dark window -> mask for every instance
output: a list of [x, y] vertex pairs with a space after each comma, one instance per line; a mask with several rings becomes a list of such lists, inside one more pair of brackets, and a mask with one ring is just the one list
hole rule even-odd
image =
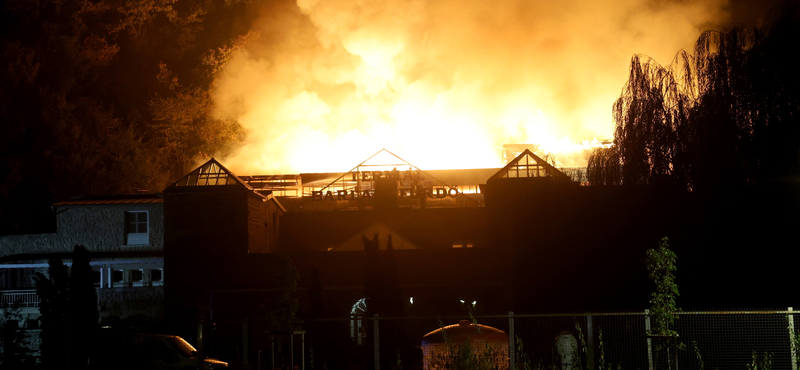
[[123, 270], [113, 270], [112, 273], [112, 282], [113, 286], [122, 286], [124, 274], [123, 275]]
[[133, 212], [127, 212], [127, 233], [148, 233], [148, 211], [135, 211]]
[[141, 284], [143, 279], [143, 271], [141, 270], [131, 270], [130, 273], [130, 279], [131, 281], [134, 285]]
[[126, 245], [146, 245], [149, 243], [148, 222], [148, 211], [131, 211], [126, 213]]
[[95, 287], [99, 287], [101, 284], [101, 272], [99, 271], [92, 271], [92, 273], [94, 284]]

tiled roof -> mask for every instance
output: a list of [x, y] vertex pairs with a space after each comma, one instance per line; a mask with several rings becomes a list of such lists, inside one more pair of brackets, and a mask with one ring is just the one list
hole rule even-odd
[[94, 196], [77, 198], [55, 203], [53, 206], [69, 206], [92, 205], [130, 204], [140, 204], [163, 203], [163, 197], [158, 194], [146, 194], [142, 195], [124, 195], [102, 196]]

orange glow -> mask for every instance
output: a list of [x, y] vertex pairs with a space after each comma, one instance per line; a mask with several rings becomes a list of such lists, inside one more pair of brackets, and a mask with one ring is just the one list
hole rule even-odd
[[665, 3], [656, 7], [648, 0], [624, 0], [600, 5], [594, 0], [570, 0], [559, 3], [504, 0], [498, 2], [397, 0], [370, 2], [358, 0], [299, 0], [295, 3], [272, 3], [262, 10], [262, 17], [251, 27], [259, 36], [237, 51], [213, 83], [217, 117], [237, 119], [247, 131], [247, 138], [234, 155], [219, 159], [236, 173], [251, 174], [346, 171], [384, 147], [422, 169], [502, 168], [502, 144], [525, 143], [538, 144], [541, 154], [552, 153], [561, 166], [585, 166], [593, 138], [612, 138], [611, 107], [626, 80], [630, 56], [641, 52], [668, 62], [678, 49], [691, 47], [700, 30], [726, 19], [725, 0]]

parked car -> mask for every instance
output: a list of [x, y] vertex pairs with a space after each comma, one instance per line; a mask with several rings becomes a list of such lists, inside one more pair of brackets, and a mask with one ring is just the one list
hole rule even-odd
[[[179, 336], [161, 334], [104, 330], [100, 334], [98, 342], [93, 346], [89, 360], [90, 369], [126, 369], [169, 370], [197, 370], [200, 364], [197, 350], [185, 340]], [[207, 369], [213, 370], [229, 367], [226, 362], [211, 358], [203, 358]]]

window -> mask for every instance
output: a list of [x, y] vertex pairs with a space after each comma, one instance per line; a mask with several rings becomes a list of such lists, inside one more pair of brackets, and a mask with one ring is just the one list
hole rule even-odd
[[123, 286], [124, 276], [124, 271], [122, 270], [112, 270], [111, 275], [112, 284], [110, 285], [113, 287], [119, 287]]
[[141, 269], [134, 269], [136, 270], [131, 270], [129, 271], [130, 275], [130, 282], [132, 286], [143, 286], [143, 270]]
[[150, 279], [152, 286], [159, 286], [163, 285], [163, 273], [161, 269], [154, 269], [150, 270]]
[[95, 287], [97, 288], [101, 287], [102, 279], [102, 275], [100, 270], [93, 270], [92, 273], [94, 284]]
[[142, 245], [149, 244], [148, 211], [131, 211], [126, 213], [126, 245]]

